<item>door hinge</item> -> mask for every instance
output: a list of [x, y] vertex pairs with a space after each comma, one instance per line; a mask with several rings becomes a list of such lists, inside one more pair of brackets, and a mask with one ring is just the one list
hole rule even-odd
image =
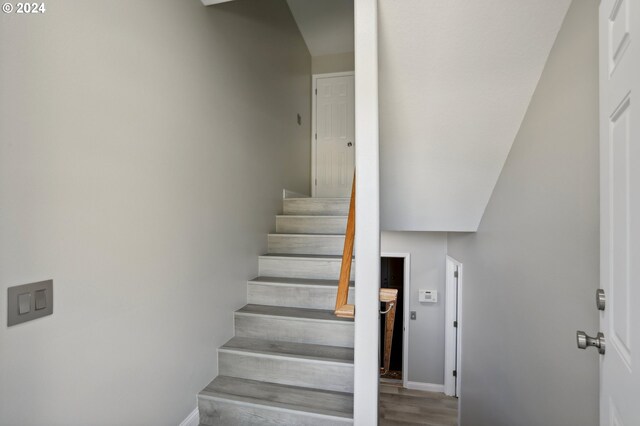
[[315, 180], [315, 184], [317, 187], [317, 177]]
[[315, 138], [317, 141], [317, 133], [315, 133]]
[[454, 271], [454, 278], [458, 278], [458, 271], [456, 271], [458, 270]]
[[452, 377], [457, 377], [457, 370], [453, 370], [452, 375], [454, 376]]
[[453, 325], [456, 329], [458, 326], [458, 321], [453, 321]]
[[315, 94], [317, 95], [317, 87], [315, 90]]

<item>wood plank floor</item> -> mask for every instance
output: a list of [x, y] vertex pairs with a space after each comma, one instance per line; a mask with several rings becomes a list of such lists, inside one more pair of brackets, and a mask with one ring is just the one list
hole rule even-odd
[[380, 388], [379, 426], [411, 425], [446, 426], [457, 426], [458, 408], [458, 399], [439, 393], [405, 389], [398, 385], [393, 384], [381, 383]]

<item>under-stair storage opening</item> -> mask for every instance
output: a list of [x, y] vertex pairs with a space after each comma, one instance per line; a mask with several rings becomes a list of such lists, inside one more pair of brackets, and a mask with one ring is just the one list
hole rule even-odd
[[[380, 375], [381, 379], [397, 381], [402, 382], [403, 378], [404, 340], [403, 340], [405, 324], [404, 323], [404, 313], [405, 259], [402, 257], [381, 257], [381, 288], [397, 289], [397, 302], [395, 311], [394, 326], [390, 331], [386, 329], [387, 315], [391, 315], [392, 311], [380, 316]], [[384, 303], [381, 303], [381, 311], [385, 311], [386, 307]]]

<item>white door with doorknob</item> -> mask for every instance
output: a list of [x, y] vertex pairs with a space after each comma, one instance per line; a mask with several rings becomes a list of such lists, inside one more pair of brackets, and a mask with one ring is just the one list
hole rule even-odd
[[600, 120], [601, 214], [601, 286], [605, 300], [600, 306], [600, 330], [605, 342], [581, 340], [582, 345], [598, 344], [605, 353], [600, 356], [600, 426], [640, 426], [640, 109], [637, 105], [640, 95], [640, 47], [638, 38], [640, 27], [640, 3], [630, 0], [602, 0], [599, 13], [600, 45]]
[[354, 74], [342, 74], [318, 75], [314, 76], [314, 104], [313, 165], [314, 175], [312, 179], [313, 190], [312, 195], [316, 197], [349, 197], [354, 172], [355, 152], [355, 107]]

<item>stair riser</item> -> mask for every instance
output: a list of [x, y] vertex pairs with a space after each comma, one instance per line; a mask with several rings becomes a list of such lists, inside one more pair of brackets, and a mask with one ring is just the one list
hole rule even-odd
[[303, 234], [344, 234], [346, 230], [346, 226], [347, 218], [342, 216], [332, 217], [308, 216], [278, 216], [276, 219], [276, 233]]
[[221, 349], [218, 358], [219, 374], [227, 376], [303, 387], [353, 393], [353, 365], [345, 363], [326, 363], [300, 358], [288, 358], [267, 356], [249, 353], [228, 352]]
[[224, 400], [199, 398], [200, 424], [209, 426], [230, 425], [257, 426], [269, 425], [292, 426], [328, 426], [353, 424], [353, 420], [341, 418], [286, 410], [240, 403]]
[[306, 254], [329, 255], [342, 255], [344, 247], [344, 236], [307, 235], [296, 235], [294, 234], [284, 235], [273, 234], [268, 236], [268, 252], [272, 254]]
[[347, 216], [349, 208], [350, 199], [338, 199], [307, 198], [305, 199], [287, 199], [283, 200], [283, 211], [285, 215], [315, 215], [338, 216]]
[[[250, 282], [248, 285], [248, 303], [253, 304], [317, 309], [330, 310], [335, 308], [335, 302], [337, 291], [337, 287], [320, 287], [297, 285], [299, 286], [259, 284]], [[349, 304], [354, 304], [355, 289], [352, 287], [349, 291]]]
[[[307, 259], [281, 258], [259, 257], [259, 273], [261, 276], [274, 277], [308, 278], [317, 279], [329, 279], [338, 280], [340, 271], [341, 263], [341, 259]], [[352, 261], [351, 275], [350, 280], [354, 280], [355, 267]]]
[[259, 315], [244, 315], [236, 313], [235, 318], [235, 336], [302, 343], [306, 343], [353, 348], [354, 334], [354, 323], [349, 321], [312, 321], [286, 317], [278, 317]]

